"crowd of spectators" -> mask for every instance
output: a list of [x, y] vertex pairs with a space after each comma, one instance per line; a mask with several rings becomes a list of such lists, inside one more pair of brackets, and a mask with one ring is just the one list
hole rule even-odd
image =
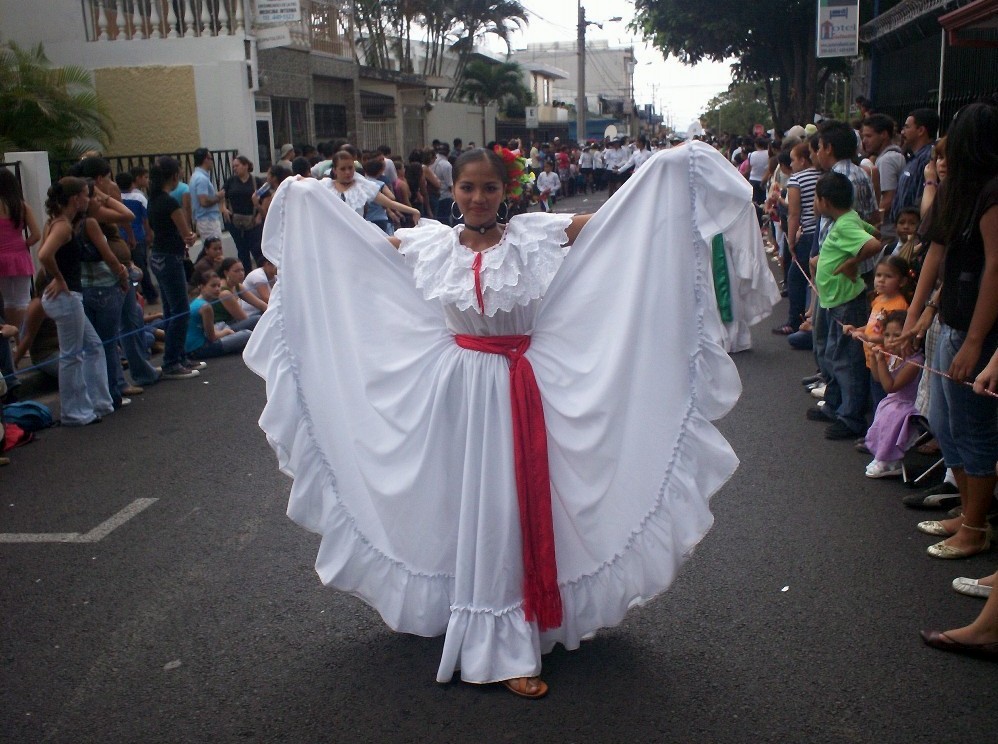
[[[900, 125], [868, 103], [863, 117], [854, 122], [831, 121], [791, 129], [780, 138], [734, 138], [726, 149], [733, 162], [751, 183], [771, 249], [782, 265], [789, 315], [773, 332], [787, 337], [790, 348], [813, 353], [816, 372], [802, 381], [818, 404], [805, 411], [807, 419], [824, 424], [825, 439], [851, 441], [856, 449], [871, 456], [864, 473], [871, 479], [904, 477], [906, 457], [916, 448], [922, 456], [938, 457], [946, 470], [943, 482], [903, 498], [906, 507], [946, 512], [942, 518], [919, 521], [916, 529], [938, 539], [926, 552], [936, 559], [963, 559], [989, 552], [992, 544], [998, 452], [998, 225], [998, 109], [992, 99], [963, 107], [939, 139], [940, 120], [933, 109], [913, 109]], [[980, 616], [968, 626], [944, 632], [923, 631], [924, 642], [936, 648], [998, 660], [998, 600], [991, 598], [996, 574], [979, 578], [957, 577], [952, 584], [956, 592], [989, 599]]]

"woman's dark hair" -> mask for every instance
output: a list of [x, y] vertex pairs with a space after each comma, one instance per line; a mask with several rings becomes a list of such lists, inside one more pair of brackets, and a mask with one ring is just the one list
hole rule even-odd
[[0, 168], [0, 199], [4, 204], [12, 223], [19, 229], [23, 229], [25, 225], [23, 194], [18, 180], [15, 175], [5, 168]]
[[508, 175], [505, 164], [502, 158], [492, 150], [481, 148], [477, 148], [472, 150], [464, 152], [457, 158], [453, 166], [453, 179], [455, 182], [460, 178], [460, 174], [464, 168], [473, 163], [486, 161], [491, 167], [501, 182], [505, 185], [508, 180]]
[[254, 166], [253, 162], [246, 157], [242, 155], [238, 155], [233, 159], [239, 162], [243, 165], [247, 167], [248, 171], [251, 172], [254, 170]]
[[826, 199], [836, 209], [849, 209], [853, 201], [853, 187], [849, 178], [843, 174], [831, 170], [818, 179], [815, 186], [815, 196]]
[[192, 282], [193, 286], [200, 288], [206, 285], [214, 278], [219, 278], [219, 276], [214, 270], [195, 270], [192, 277]]
[[342, 161], [348, 161], [352, 163], [356, 162], [353, 154], [346, 150], [340, 150], [332, 157], [333, 166], [333, 170], [335, 170], [338, 164]]
[[962, 108], [947, 131], [946, 152], [947, 175], [940, 188], [932, 210], [932, 223], [940, 225], [947, 244], [951, 243], [967, 228], [976, 208], [979, 194], [987, 183], [998, 175], [998, 107], [983, 103], [974, 103]]
[[414, 195], [419, 192], [420, 182], [422, 175], [422, 166], [421, 162], [411, 160], [405, 165], [404, 172], [404, 177], [410, 189], [410, 192]]
[[236, 264], [240, 263], [239, 258], [227, 257], [222, 262], [218, 270], [218, 275], [224, 279], [226, 273]]
[[56, 217], [72, 198], [86, 191], [88, 186], [86, 181], [78, 177], [67, 176], [52, 184], [48, 190], [45, 205], [47, 214], [52, 218]]
[[155, 163], [150, 167], [149, 174], [150, 179], [149, 184], [149, 188], [150, 194], [157, 194], [165, 189], [166, 184], [176, 175], [180, 175], [180, 166], [177, 160], [168, 156], [164, 156], [157, 159]]
[[196, 257], [195, 264], [199, 263], [202, 260], [207, 258], [207, 251], [209, 247], [217, 243], [217, 244], [221, 245], [222, 241], [220, 237], [207, 237], [204, 241], [201, 249]]
[[111, 175], [112, 171], [110, 164], [106, 159], [96, 156], [91, 156], [83, 159], [73, 166], [71, 170], [71, 174], [78, 177], [94, 179]]

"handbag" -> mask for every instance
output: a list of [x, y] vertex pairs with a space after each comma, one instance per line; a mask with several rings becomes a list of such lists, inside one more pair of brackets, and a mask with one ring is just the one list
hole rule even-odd
[[231, 216], [232, 225], [238, 229], [243, 230], [251, 230], [255, 225], [255, 214], [243, 214], [233, 213]]

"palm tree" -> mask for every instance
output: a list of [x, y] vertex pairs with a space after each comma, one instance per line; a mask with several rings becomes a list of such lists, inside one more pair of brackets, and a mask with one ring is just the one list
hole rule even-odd
[[76, 157], [95, 146], [101, 149], [108, 147], [112, 132], [112, 122], [95, 92], [88, 70], [78, 66], [52, 67], [41, 44], [27, 50], [10, 41], [0, 45], [0, 145], [5, 150], [47, 151], [54, 157]]
[[459, 28], [457, 41], [450, 48], [458, 53], [458, 64], [454, 76], [455, 86], [448, 95], [448, 100], [453, 100], [455, 95], [459, 95], [467, 68], [471, 59], [475, 43], [487, 35], [495, 35], [506, 44], [507, 52], [511, 51], [510, 35], [516, 30], [522, 30], [527, 24], [527, 12], [523, 5], [515, 0], [466, 0], [460, 4], [460, 12], [454, 28]]
[[476, 60], [469, 63], [465, 69], [464, 78], [458, 92], [461, 97], [482, 106], [482, 143], [487, 142], [485, 122], [486, 106], [511, 97], [528, 104], [532, 93], [523, 83], [522, 68], [515, 62], [507, 62], [491, 64]]

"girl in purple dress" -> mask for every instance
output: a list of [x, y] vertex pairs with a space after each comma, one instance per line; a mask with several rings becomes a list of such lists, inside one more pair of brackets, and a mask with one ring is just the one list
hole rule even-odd
[[[916, 364], [921, 364], [925, 357], [920, 351], [904, 359], [885, 353], [882, 347], [876, 346], [871, 361], [871, 373], [888, 394], [877, 407], [873, 423], [867, 432], [865, 443], [875, 459], [866, 467], [866, 476], [871, 478], [898, 477], [902, 471], [902, 460], [906, 451], [919, 434], [909, 423], [911, 417], [919, 414], [915, 401], [921, 370]], [[906, 317], [906, 311], [891, 311], [884, 320], [884, 341], [888, 344], [900, 338]]]

